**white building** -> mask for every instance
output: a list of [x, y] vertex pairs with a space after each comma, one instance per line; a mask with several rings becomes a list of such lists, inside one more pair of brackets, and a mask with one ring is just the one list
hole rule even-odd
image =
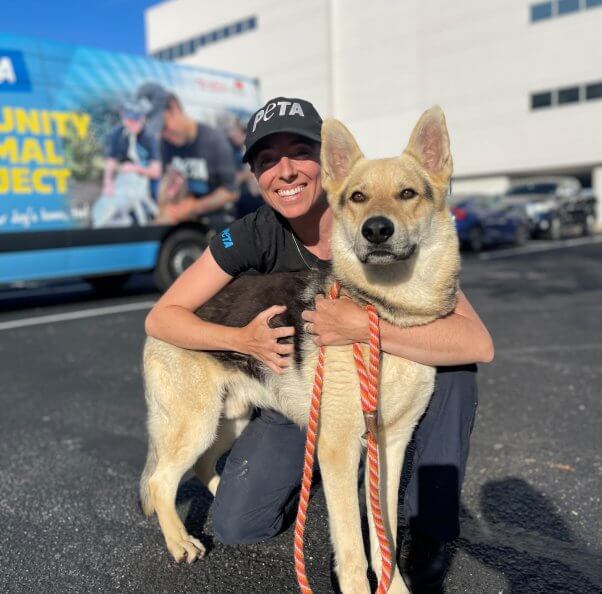
[[206, 0], [169, 0], [146, 10], [147, 52], [158, 57], [218, 69], [233, 71], [259, 79], [264, 99], [280, 95], [305, 97], [314, 103], [322, 115], [340, 118], [352, 131], [368, 157], [389, 156], [401, 151], [421, 111], [434, 104], [442, 105], [448, 119], [455, 165], [454, 191], [501, 191], [515, 178], [539, 174], [573, 174], [586, 186], [592, 186], [602, 202], [602, 0], [434, 0], [428, 3], [417, 0], [230, 0], [222, 3]]

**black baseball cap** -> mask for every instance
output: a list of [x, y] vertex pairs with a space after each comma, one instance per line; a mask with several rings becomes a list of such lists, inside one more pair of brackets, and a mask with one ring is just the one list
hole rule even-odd
[[146, 101], [149, 107], [146, 116], [147, 120], [147, 129], [154, 135], [160, 135], [163, 128], [163, 113], [169, 106], [170, 100], [175, 97], [157, 82], [145, 82], [138, 89], [135, 97], [136, 101]]
[[317, 142], [321, 142], [321, 133], [322, 119], [313, 105], [306, 100], [295, 98], [278, 97], [268, 101], [265, 105], [251, 116], [247, 125], [246, 140], [246, 150], [243, 156], [243, 162], [249, 162], [254, 151], [257, 147], [259, 142], [272, 134], [285, 132], [294, 133]]

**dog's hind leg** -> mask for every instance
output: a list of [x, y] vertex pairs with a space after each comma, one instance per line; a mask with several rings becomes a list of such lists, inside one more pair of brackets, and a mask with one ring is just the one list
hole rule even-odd
[[151, 438], [149, 436], [147, 457], [144, 469], [141, 477], [140, 484], [139, 493], [141, 509], [146, 516], [150, 516], [155, 512], [150, 495], [149, 484], [149, 480], [156, 468], [157, 464], [157, 455], [155, 446]]
[[231, 448], [234, 442], [240, 435], [249, 422], [249, 416], [241, 418], [231, 419], [222, 418], [219, 426], [217, 438], [211, 446], [198, 460], [194, 466], [194, 471], [201, 482], [207, 487], [211, 494], [215, 496], [219, 484], [220, 478], [216, 470], [216, 465], [220, 457]]
[[[402, 468], [406, 447], [411, 435], [408, 431], [394, 433], [389, 428], [382, 430], [379, 444], [379, 463], [381, 502], [383, 518], [388, 536], [393, 564], [393, 571], [391, 584], [388, 593], [393, 594], [410, 594], [402, 578], [396, 562], [398, 494]], [[368, 460], [366, 460], [365, 473], [365, 485], [367, 510], [370, 536], [371, 566], [379, 581], [380, 579], [382, 567], [379, 543], [376, 533], [370, 505], [369, 470]]]
[[215, 439], [222, 407], [221, 382], [224, 372], [210, 357], [201, 353], [195, 353], [149, 338], [145, 347], [144, 358], [145, 394], [148, 410], [149, 457], [141, 482], [141, 495], [145, 511], [156, 511], [168, 549], [176, 561], [186, 560], [190, 563], [204, 554], [204, 547], [199, 541], [188, 534], [176, 511], [175, 502], [177, 489], [182, 476], [211, 445]]
[[347, 431], [345, 435], [331, 431], [324, 424], [320, 430], [320, 438], [318, 444], [318, 453], [321, 475], [327, 502], [331, 536], [334, 548], [336, 565], [340, 588], [343, 594], [370, 594], [370, 589], [367, 574], [367, 563], [363, 547], [357, 485], [358, 467], [361, 447], [358, 438], [351, 432]]
[[190, 411], [188, 418], [184, 421], [163, 426], [160, 439], [155, 439], [157, 450], [157, 463], [154, 471], [148, 480], [148, 487], [151, 504], [156, 511], [168, 550], [178, 563], [185, 559], [189, 563], [204, 555], [205, 549], [201, 542], [189, 535], [177, 512], [175, 505], [177, 489], [181, 478], [187, 470], [191, 468], [201, 454], [210, 447], [215, 437], [219, 414], [211, 414], [206, 411], [202, 414], [197, 411]]

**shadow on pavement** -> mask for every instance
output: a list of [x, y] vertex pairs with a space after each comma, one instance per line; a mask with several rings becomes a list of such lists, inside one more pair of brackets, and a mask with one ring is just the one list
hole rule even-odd
[[184, 523], [187, 531], [193, 536], [201, 541], [206, 548], [208, 554], [213, 547], [213, 540], [206, 534], [205, 527], [213, 497], [205, 487], [200, 482], [196, 477], [192, 476], [180, 484], [177, 493], [176, 506], [190, 501], [190, 505]]
[[508, 478], [503, 480], [487, 482], [481, 489], [480, 502], [484, 523], [477, 522], [465, 507], [461, 511], [468, 524], [468, 530], [463, 530], [463, 537], [458, 540], [458, 548], [463, 550], [488, 567], [501, 573], [508, 580], [508, 593], [517, 594], [550, 593], [554, 592], [573, 593], [600, 592], [599, 584], [593, 583], [590, 570], [600, 575], [600, 564], [602, 560], [575, 539], [566, 523], [555, 511], [552, 502], [521, 478]]
[[91, 285], [83, 281], [58, 283], [20, 288], [6, 288], [0, 290], [0, 312], [14, 312], [53, 306], [93, 302], [97, 303], [118, 298], [126, 298], [158, 293], [149, 274], [134, 275], [120, 290], [100, 292], [94, 290]]

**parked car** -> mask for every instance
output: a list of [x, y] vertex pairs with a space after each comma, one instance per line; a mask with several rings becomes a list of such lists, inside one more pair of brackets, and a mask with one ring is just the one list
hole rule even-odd
[[576, 231], [583, 235], [587, 235], [592, 232], [596, 219], [596, 198], [592, 192], [583, 192], [579, 180], [569, 176], [554, 176], [523, 179], [514, 183], [506, 193], [507, 200], [516, 205], [523, 205], [529, 217], [530, 232], [533, 237], [541, 237], [554, 240], [559, 239], [570, 231]]
[[467, 247], [475, 252], [480, 252], [484, 247], [505, 244], [523, 245], [529, 237], [529, 220], [524, 208], [507, 202], [502, 195], [470, 195], [468, 196], [452, 196], [450, 200], [450, 209], [455, 219], [457, 233], [462, 246]]

